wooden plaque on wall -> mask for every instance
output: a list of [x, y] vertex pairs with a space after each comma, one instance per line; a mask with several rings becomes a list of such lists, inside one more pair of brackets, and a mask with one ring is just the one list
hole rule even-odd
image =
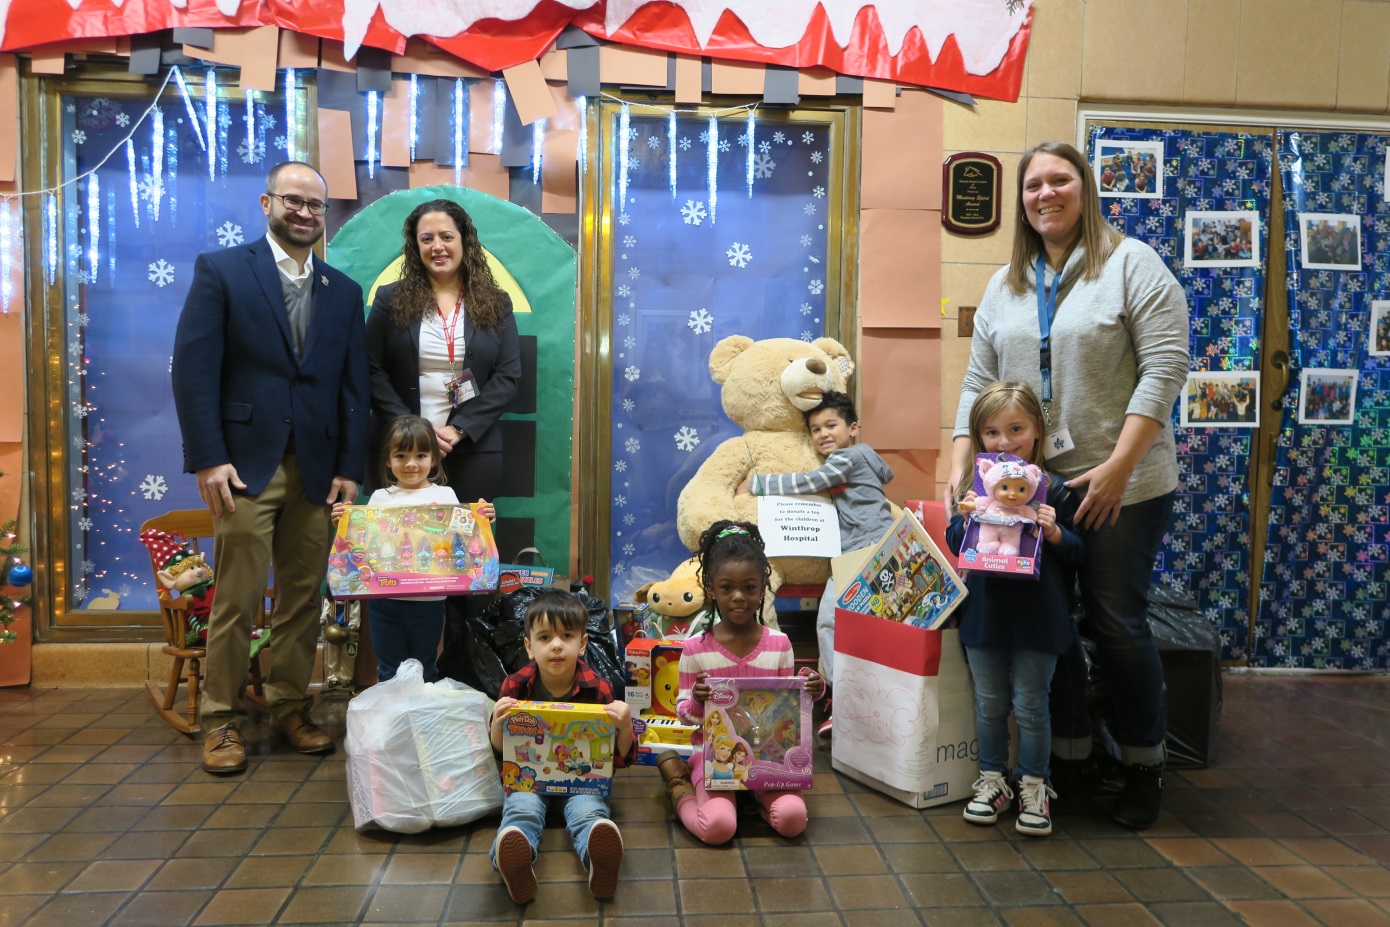
[[990, 233], [1000, 225], [1001, 164], [995, 157], [983, 152], [961, 152], [947, 158], [943, 166], [943, 186], [942, 223], [952, 232], [969, 235]]

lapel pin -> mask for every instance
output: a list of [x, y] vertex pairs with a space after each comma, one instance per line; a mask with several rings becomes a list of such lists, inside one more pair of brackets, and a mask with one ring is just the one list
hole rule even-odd
[[321, 275], [320, 281], [322, 286], [329, 286], [329, 280], [326, 275]]

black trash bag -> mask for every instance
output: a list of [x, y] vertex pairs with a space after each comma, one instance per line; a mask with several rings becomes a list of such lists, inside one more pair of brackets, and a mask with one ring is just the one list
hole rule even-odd
[[[496, 699], [506, 676], [521, 669], [529, 660], [525, 647], [525, 613], [532, 601], [544, 592], [555, 590], [524, 586], [519, 590], [495, 597], [481, 610], [471, 609], [447, 641], [438, 661], [440, 675], [455, 679]], [[615, 698], [622, 699], [623, 663], [619, 655], [607, 606], [602, 600], [583, 594], [570, 593], [578, 597], [588, 612], [587, 634], [590, 639], [582, 660], [613, 686]]]
[[[1156, 585], [1149, 592], [1148, 621], [1163, 665], [1167, 711], [1166, 764], [1169, 768], [1206, 768], [1215, 762], [1223, 697], [1219, 632], [1201, 614], [1191, 597]], [[1111, 703], [1098, 674], [1101, 657], [1093, 642], [1083, 637], [1083, 646], [1090, 666], [1089, 687], [1098, 749], [1118, 759], [1121, 748], [1105, 720], [1111, 713]]]

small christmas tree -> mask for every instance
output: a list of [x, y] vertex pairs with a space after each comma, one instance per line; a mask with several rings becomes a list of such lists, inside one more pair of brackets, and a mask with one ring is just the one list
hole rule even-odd
[[[0, 528], [0, 645], [14, 643], [18, 636], [10, 627], [17, 617], [17, 610], [30, 602], [28, 592], [14, 596], [4, 593], [5, 588], [27, 588], [32, 580], [32, 570], [20, 557], [30, 549], [17, 541], [17, 521], [8, 519]], [[0, 478], [6, 474], [0, 471]]]

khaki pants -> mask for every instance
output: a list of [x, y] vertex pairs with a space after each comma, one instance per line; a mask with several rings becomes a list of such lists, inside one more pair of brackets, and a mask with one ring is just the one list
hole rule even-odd
[[216, 591], [209, 623], [205, 677], [200, 714], [204, 730], [246, 719], [243, 697], [246, 682], [251, 630], [264, 611], [264, 597], [273, 561], [276, 597], [271, 616], [271, 668], [265, 689], [269, 711], [275, 718], [310, 706], [308, 694], [319, 631], [320, 595], [332, 533], [329, 505], [306, 498], [296, 457], [287, 454], [264, 490], [257, 496], [236, 496], [236, 509], [214, 519], [214, 561]]

